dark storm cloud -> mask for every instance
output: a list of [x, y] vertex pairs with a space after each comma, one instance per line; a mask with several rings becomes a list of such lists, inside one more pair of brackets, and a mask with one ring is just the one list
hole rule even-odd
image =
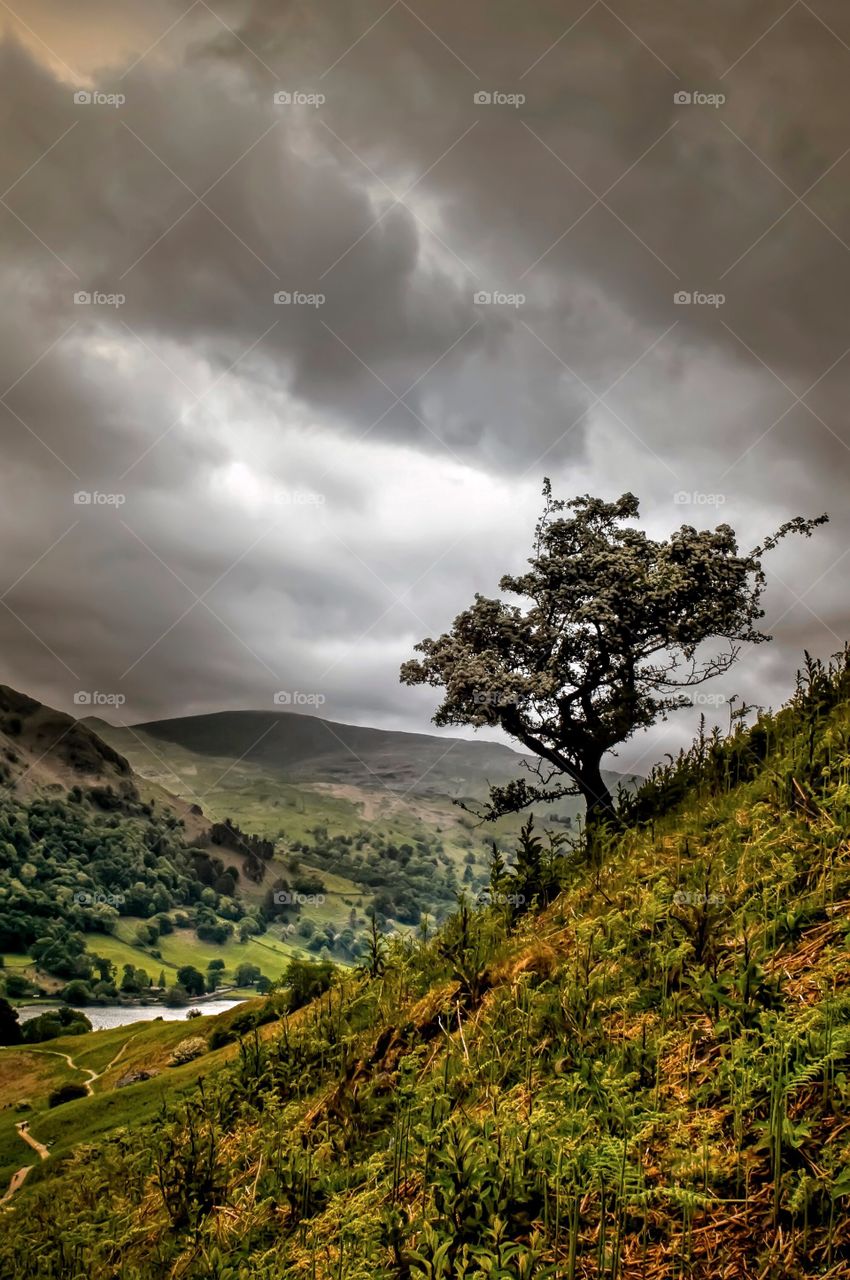
[[[850, 20], [838, 3], [669, 5], [658, 3], [496, 5], [246, 4], [78, 5], [72, 25], [63, 6], [40, 1], [9, 31], [1, 52], [5, 96], [0, 113], [4, 307], [0, 337], [4, 455], [2, 526], [9, 551], [0, 621], [7, 679], [67, 706], [70, 685], [122, 687], [139, 716], [221, 705], [265, 705], [272, 685], [326, 688], [332, 715], [421, 726], [427, 698], [395, 687], [397, 665], [415, 639], [443, 627], [476, 589], [493, 592], [499, 573], [522, 560], [545, 471], [563, 492], [636, 490], [653, 531], [730, 519], [747, 546], [795, 511], [833, 511], [829, 532], [778, 554], [769, 598], [778, 640], [742, 665], [740, 686], [750, 701], [779, 701], [803, 644], [825, 653], [847, 633], [845, 488], [850, 331], [846, 129]], [[74, 508], [77, 489], [122, 495], [121, 506]], [[78, 88], [126, 95], [121, 107], [73, 102]], [[275, 91], [324, 94], [321, 107], [275, 105]], [[77, 290], [125, 295], [121, 307], [75, 305]], [[726, 295], [722, 306], [674, 304], [676, 291]], [[275, 304], [278, 291], [325, 295], [319, 307]], [[522, 305], [475, 304], [477, 292], [525, 295]], [[676, 92], [726, 95], [721, 105], [675, 103]], [[474, 102], [479, 92], [525, 95], [520, 105]]]
[[[56, 81], [21, 49], [9, 44], [4, 53], [4, 81], [12, 91], [2, 177], [8, 186], [58, 138], [63, 142], [8, 193], [9, 235], [18, 255], [47, 267], [49, 281], [38, 301], [55, 327], [74, 318], [73, 295], [79, 288], [126, 295], [121, 313], [98, 312], [94, 322], [124, 338], [123, 325], [157, 346], [169, 340], [200, 351], [221, 370], [260, 340], [246, 369], [329, 413], [343, 414], [350, 429], [456, 448], [480, 444], [491, 424], [486, 403], [444, 407], [454, 396], [422, 378], [438, 365], [443, 377], [469, 378], [459, 367], [469, 360], [492, 383], [500, 383], [499, 355], [511, 336], [522, 331], [516, 314], [477, 312], [473, 305], [474, 278], [461, 267], [462, 279], [451, 277], [444, 263], [423, 262], [419, 223], [403, 206], [381, 210], [366, 185], [370, 174], [341, 163], [328, 124], [274, 103], [270, 86], [256, 85], [246, 69], [223, 83], [220, 67], [196, 58], [178, 66], [141, 65], [125, 79], [101, 72], [102, 92], [123, 92], [128, 100], [119, 110], [76, 105], [67, 85]], [[563, 380], [540, 350], [530, 364], [539, 368], [541, 402], [554, 381], [563, 398]], [[278, 291], [325, 295], [323, 308], [274, 305]], [[585, 405], [585, 394], [576, 382], [565, 402], [575, 417]], [[514, 383], [506, 376], [493, 403], [503, 405]], [[23, 134], [20, 126], [25, 115], [36, 123]], [[537, 409], [540, 440], [546, 423]]]

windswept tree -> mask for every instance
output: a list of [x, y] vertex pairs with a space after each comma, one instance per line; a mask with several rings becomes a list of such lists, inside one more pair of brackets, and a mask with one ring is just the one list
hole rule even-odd
[[439, 725], [499, 726], [537, 759], [528, 777], [490, 788], [490, 800], [482, 816], [490, 820], [536, 803], [579, 794], [586, 800], [588, 832], [619, 825], [615, 803], [602, 777], [604, 754], [675, 710], [693, 705], [686, 691], [729, 670], [745, 643], [759, 644], [771, 638], [758, 629], [765, 578], [761, 558], [791, 531], [808, 536], [829, 517], [792, 519], [747, 555], [739, 553], [735, 532], [728, 524], [700, 531], [685, 524], [666, 540], [656, 541], [630, 523], [638, 518], [639, 502], [630, 492], [610, 503], [586, 495], [567, 502], [553, 498], [549, 480], [544, 481], [544, 511], [538, 523], [528, 571], [501, 578], [500, 589], [521, 599], [519, 604], [477, 595], [474, 604], [455, 619], [451, 631], [415, 646], [421, 656], [402, 665], [401, 681], [444, 688], [444, 697], [432, 720]]

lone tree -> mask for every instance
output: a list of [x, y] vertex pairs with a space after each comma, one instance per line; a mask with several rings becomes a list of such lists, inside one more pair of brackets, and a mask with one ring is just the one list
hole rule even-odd
[[[499, 726], [537, 758], [530, 781], [523, 778], [490, 788], [490, 800], [481, 816], [488, 821], [533, 804], [580, 793], [586, 801], [588, 834], [619, 826], [615, 804], [601, 773], [604, 754], [675, 709], [693, 706], [685, 691], [727, 671], [738, 657], [743, 642], [760, 643], [771, 638], [757, 629], [765, 580], [761, 557], [790, 532], [808, 535], [829, 517], [792, 519], [747, 555], [739, 553], [734, 530], [727, 524], [703, 531], [684, 525], [663, 542], [626, 523], [638, 518], [639, 502], [630, 492], [610, 503], [586, 495], [567, 502], [553, 498], [548, 478], [543, 485], [544, 504], [527, 573], [503, 576], [499, 588], [522, 599], [522, 605], [476, 595], [474, 604], [457, 617], [448, 633], [415, 646], [423, 656], [401, 666], [401, 682], [442, 687], [446, 693], [432, 720], [439, 725]], [[708, 641], [725, 642], [707, 657], [701, 647]]]

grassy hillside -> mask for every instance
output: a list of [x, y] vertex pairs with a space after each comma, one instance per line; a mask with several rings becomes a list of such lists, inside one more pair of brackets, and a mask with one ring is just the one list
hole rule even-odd
[[[199, 802], [212, 820], [233, 819], [240, 829], [275, 842], [275, 854], [260, 885], [242, 877], [238, 891], [242, 900], [260, 902], [275, 878], [288, 878], [288, 864], [294, 853], [306, 872], [317, 873], [326, 887], [325, 902], [304, 906], [300, 916], [337, 933], [345, 929], [352, 904], [361, 912], [383, 891], [378, 907], [383, 921], [399, 928], [416, 922], [421, 911], [441, 919], [453, 908], [460, 887], [473, 891], [486, 883], [486, 868], [493, 839], [508, 849], [520, 831], [521, 819], [513, 815], [482, 826], [447, 795], [394, 790], [374, 775], [353, 775], [346, 781], [292, 781], [284, 768], [286, 753], [263, 760], [238, 756], [243, 749], [241, 712], [163, 722], [163, 729], [180, 741], [151, 737], [148, 726], [121, 730], [94, 720], [100, 734], [127, 755], [143, 795], [145, 785], [167, 788], [187, 805]], [[560, 834], [572, 830], [582, 805], [576, 797], [536, 810], [537, 819]], [[497, 744], [463, 744], [479, 762], [459, 788], [464, 795], [484, 795], [479, 763], [489, 759], [491, 746], [501, 758], [517, 762], [522, 758]], [[380, 734], [373, 730], [357, 730], [382, 742], [391, 739], [394, 751], [409, 752], [408, 742], [426, 742], [428, 753], [445, 740], [424, 735]], [[272, 713], [272, 726], [282, 735], [289, 726], [315, 718]], [[333, 777], [329, 755], [304, 766], [307, 773], [315, 768], [320, 779], [327, 764]], [[194, 749], [201, 740], [197, 722], [211, 729], [205, 752]], [[263, 713], [252, 713], [251, 729], [268, 728]], [[490, 780], [507, 777], [503, 764]], [[229, 851], [238, 862], [237, 844]]]
[[34, 1135], [54, 1133], [67, 1157], [47, 1160], [11, 1202], [0, 1247], [0, 1273], [15, 1277], [294, 1277], [387, 1278], [720, 1277], [767, 1280], [850, 1274], [850, 843], [850, 665], [845, 654], [829, 674], [811, 665], [788, 708], [726, 738], [705, 738], [643, 785], [626, 809], [630, 830], [590, 866], [582, 850], [550, 850], [531, 833], [519, 844], [515, 868], [497, 875], [493, 908], [458, 912], [435, 938], [398, 940], [301, 1012], [273, 1022], [208, 1066], [185, 1096], [154, 1128], [144, 1128], [149, 1082], [119, 1091], [126, 1132], [113, 1143], [92, 1110], [98, 1098], [67, 1104], [65, 1119], [33, 1120]]
[[[0, 1199], [14, 1172], [29, 1163], [36, 1177], [50, 1179], [65, 1157], [77, 1147], [126, 1127], [135, 1127], [153, 1120], [165, 1102], [196, 1086], [199, 1077], [227, 1063], [239, 1050], [231, 1043], [183, 1066], [171, 1067], [168, 1060], [178, 1044], [200, 1034], [208, 1038], [217, 1029], [227, 1028], [233, 1020], [258, 1006], [254, 1000], [212, 1018], [148, 1022], [55, 1039], [46, 1044], [0, 1048]], [[61, 1085], [72, 1083], [85, 1086], [88, 1081], [91, 1095], [55, 1108], [49, 1107], [49, 1095]], [[38, 1154], [20, 1139], [16, 1126], [25, 1121], [34, 1137], [48, 1148], [51, 1158], [42, 1165]], [[151, 1078], [130, 1086], [119, 1085], [126, 1077], [144, 1072]]]
[[4, 685], [0, 685], [0, 782], [28, 794], [40, 787], [57, 787], [63, 790], [81, 782], [112, 786], [121, 794], [134, 795], [130, 766], [125, 759], [84, 724]]
[[[90, 727], [3, 686], [0, 690], [0, 929], [0, 955], [10, 957], [0, 973], [0, 994], [14, 1000], [55, 993], [75, 981], [73, 1000], [113, 1000], [138, 993], [139, 983], [122, 972], [131, 965], [144, 986], [164, 972], [169, 983], [185, 963], [204, 969], [209, 960], [222, 958], [228, 977], [242, 961], [257, 965], [267, 978], [278, 978], [292, 955], [310, 946], [348, 964], [356, 957], [367, 927], [366, 913], [382, 887], [381, 924], [415, 925], [422, 911], [449, 913], [464, 868], [466, 838], [459, 834], [446, 851], [407, 808], [378, 827], [370, 823], [381, 802], [355, 803], [319, 786], [308, 799], [267, 777], [240, 778], [237, 762], [193, 756], [211, 771], [198, 779], [198, 764], [179, 761], [180, 775], [194, 779], [182, 800], [163, 787], [159, 762], [146, 778]], [[309, 906], [277, 909], [276, 891], [311, 892]], [[221, 789], [222, 811], [205, 815], [196, 791]], [[137, 753], [142, 739], [127, 731], [126, 736]], [[235, 816], [245, 831], [218, 821]], [[97, 956], [113, 967], [98, 967]]]
[[91, 942], [92, 949], [113, 962], [119, 970], [128, 963], [145, 970], [155, 983], [160, 972], [165, 970], [167, 981], [173, 981], [173, 971], [184, 965], [192, 965], [204, 971], [210, 960], [221, 958], [224, 962], [223, 981], [230, 981], [239, 964], [254, 963], [272, 980], [279, 978], [292, 956], [303, 952], [301, 947], [268, 933], [259, 938], [250, 938], [243, 942], [232, 939], [223, 944], [200, 940], [194, 930], [180, 930], [157, 939], [156, 955], [132, 942], [133, 927], [138, 921], [126, 917], [118, 927], [117, 936], [105, 936]]

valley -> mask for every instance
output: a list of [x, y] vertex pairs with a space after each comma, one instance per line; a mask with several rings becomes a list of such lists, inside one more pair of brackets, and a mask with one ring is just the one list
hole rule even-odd
[[[29, 828], [11, 868], [0, 868], [0, 906], [15, 907], [0, 938], [6, 992], [15, 1002], [67, 992], [72, 1002], [131, 1000], [146, 992], [160, 1001], [188, 966], [208, 978], [213, 965], [220, 985], [250, 994], [256, 982], [277, 982], [293, 958], [316, 955], [350, 967], [359, 961], [374, 911], [383, 933], [433, 929], [455, 909], [459, 894], [472, 899], [486, 890], [492, 844], [508, 849], [522, 823], [517, 814], [483, 826], [455, 801], [480, 802], [490, 785], [523, 773], [522, 756], [499, 744], [354, 728], [288, 712], [223, 713], [136, 726], [114, 726], [99, 718], [74, 720], [6, 687], [0, 691], [0, 763], [6, 772], [6, 832], [11, 835], [23, 821]], [[580, 807], [574, 797], [536, 813], [556, 835], [569, 836]], [[124, 852], [132, 844], [138, 869], [147, 864], [145, 887], [133, 882]], [[148, 848], [170, 851], [152, 877]], [[66, 869], [58, 879], [53, 858], [58, 855]], [[82, 852], [97, 850], [99, 869]], [[52, 922], [40, 933], [39, 918]]]

